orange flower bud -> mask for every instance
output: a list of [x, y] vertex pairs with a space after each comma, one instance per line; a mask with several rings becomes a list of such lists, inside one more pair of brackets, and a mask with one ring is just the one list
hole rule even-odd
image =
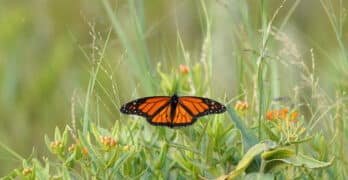
[[266, 119], [269, 120], [274, 120], [274, 116], [272, 111], [268, 111], [266, 114]]
[[298, 116], [299, 115], [297, 111], [294, 111], [293, 113], [292, 111], [289, 121], [295, 121]]
[[283, 108], [282, 110], [281, 108], [281, 115], [280, 119], [282, 120], [286, 120], [287, 116], [288, 110], [287, 108]]
[[88, 151], [86, 147], [83, 147], [82, 149], [82, 153], [86, 155], [88, 154]]
[[180, 65], [180, 71], [182, 74], [186, 74], [189, 73], [189, 69], [188, 66], [181, 64]]

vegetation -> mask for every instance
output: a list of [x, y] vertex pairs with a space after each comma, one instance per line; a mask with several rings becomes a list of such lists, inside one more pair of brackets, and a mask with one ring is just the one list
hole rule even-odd
[[[80, 71], [72, 69], [65, 59], [72, 49], [77, 49], [88, 61], [88, 87], [72, 91], [70, 106], [66, 103], [71, 115], [63, 110], [49, 118], [70, 119], [56, 124], [52, 122], [42, 137], [35, 137], [37, 143], [45, 144], [49, 152], [38, 152], [34, 149], [32, 155], [24, 156], [8, 143], [12, 139], [0, 143], [3, 160], [14, 157], [18, 163], [3, 175], [4, 179], [22, 178], [27, 179], [144, 179], [258, 179], [344, 179], [348, 177], [347, 157], [345, 153], [347, 141], [346, 110], [346, 80], [348, 64], [344, 33], [345, 5], [343, 1], [320, 0], [310, 3], [323, 9], [325, 20], [319, 19], [319, 24], [326, 20], [330, 29], [312, 29], [313, 34], [306, 36], [306, 44], [296, 37], [292, 19], [303, 4], [301, 0], [274, 2], [263, 0], [258, 2], [196, 1], [175, 6], [173, 12], [167, 12], [167, 17], [155, 22], [151, 17], [151, 7], [140, 1], [130, 0], [125, 4], [102, 0], [99, 4], [106, 16], [101, 19], [109, 23], [100, 33], [95, 23], [88, 23], [92, 45], [85, 47], [76, 41], [75, 48], [66, 46], [66, 39], [59, 41], [50, 56], [50, 68], [44, 70], [34, 83], [28, 98], [23, 91], [18, 100], [11, 100], [25, 107], [35, 105], [41, 111], [49, 113], [55, 109], [46, 109], [37, 102], [32, 104], [32, 100], [43, 96], [59, 98], [60, 92], [52, 95], [57, 85], [52, 81], [63, 75], [65, 67], [73, 71], [68, 74]], [[180, 95], [192, 95], [213, 98], [227, 105], [227, 113], [202, 117], [193, 125], [181, 128], [151, 126], [141, 117], [120, 115], [119, 109], [122, 104], [134, 98], [155, 95], [172, 95], [175, 91]], [[1, 76], [4, 86], [2, 102], [15, 96], [11, 82], [16, 82], [17, 71], [17, 64], [7, 61], [1, 68], [5, 73]], [[184, 12], [186, 6], [195, 8], [196, 19], [187, 21], [198, 23], [199, 28], [191, 40], [186, 29], [180, 25], [186, 13], [176, 11], [176, 6]], [[158, 23], [162, 26], [170, 17], [176, 17], [174, 34], [162, 33]], [[323, 45], [319, 43], [328, 31], [333, 31], [333, 40]], [[9, 30], [9, 34], [0, 34], [0, 40], [17, 36], [16, 32]], [[13, 109], [13, 117], [5, 113], [7, 118], [18, 119]], [[79, 39], [73, 32], [70, 41]], [[10, 50], [4, 48], [0, 55]], [[157, 38], [162, 35], [168, 38]]]

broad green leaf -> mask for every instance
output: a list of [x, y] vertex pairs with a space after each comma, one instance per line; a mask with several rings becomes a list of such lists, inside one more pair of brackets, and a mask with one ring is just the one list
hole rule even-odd
[[282, 158], [287, 158], [294, 155], [295, 153], [293, 150], [284, 148], [277, 148], [279, 149], [274, 149], [269, 151], [265, 151], [265, 152], [261, 154], [261, 158], [266, 161], [266, 165], [263, 170], [264, 172], [268, 172], [274, 168], [278, 167], [279, 168], [283, 163], [279, 161], [270, 161], [270, 160]]
[[298, 167], [302, 167], [312, 169], [325, 168], [333, 164], [334, 158], [332, 158], [329, 162], [325, 162], [317, 160], [313, 158], [302, 154], [297, 154], [299, 155], [293, 155], [286, 158], [282, 158], [274, 159], [268, 162], [277, 161], [290, 165]]
[[235, 170], [230, 173], [229, 174], [227, 177], [228, 179], [232, 179], [237, 177], [237, 176], [241, 175], [250, 164], [255, 157], [260, 154], [264, 151], [269, 149], [273, 149], [275, 145], [275, 143], [271, 141], [267, 141], [267, 142], [260, 143], [255, 145], [249, 149], [238, 164]]

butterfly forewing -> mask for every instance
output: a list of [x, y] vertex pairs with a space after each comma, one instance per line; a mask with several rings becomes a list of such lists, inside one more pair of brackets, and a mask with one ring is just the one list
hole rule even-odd
[[210, 114], [213, 114], [222, 113], [226, 111], [226, 107], [220, 103], [216, 101], [206, 98], [197, 97], [191, 96], [182, 96], [184, 97], [180, 97], [179, 103], [182, 104], [185, 109], [186, 110], [190, 112], [193, 116], [198, 117]]
[[170, 97], [166, 96], [157, 96], [153, 97], [146, 97], [134, 100], [123, 105], [120, 110], [122, 113], [129, 114], [133, 114], [138, 115], [149, 118], [150, 117], [151, 117], [160, 111], [163, 107], [167, 106], [170, 102]]

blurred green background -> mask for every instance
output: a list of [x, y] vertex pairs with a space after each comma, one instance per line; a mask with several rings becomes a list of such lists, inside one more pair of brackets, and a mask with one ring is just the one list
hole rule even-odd
[[[24, 157], [29, 156], [35, 148], [35, 154], [41, 156], [47, 153], [44, 143], [44, 134], [51, 134], [56, 126], [63, 127], [71, 122], [71, 100], [75, 93], [78, 97], [75, 103], [80, 104], [86, 92], [91, 68], [98, 51], [97, 47], [102, 47], [111, 28], [111, 22], [101, 1], [90, 1], [84, 0], [72, 1], [62, 0], [58, 1], [38, 0], [16, 1], [2, 0], [0, 6], [0, 141]], [[335, 97], [335, 89], [339, 86], [346, 90], [347, 83], [346, 62], [327, 14], [320, 0], [292, 0], [285, 3], [274, 22], [275, 32], [280, 31], [286, 36], [274, 35], [273, 47], [282, 55], [273, 53], [268, 54], [274, 58], [289, 53], [290, 64], [279, 63], [281, 71], [278, 81], [280, 85], [279, 95], [286, 96], [298, 85], [302, 77], [298, 77], [297, 70], [290, 65], [298, 59], [307, 64], [311, 63], [312, 57], [311, 48], [315, 59], [315, 74], [319, 80], [319, 84], [329, 96]], [[251, 0], [243, 2], [236, 0], [207, 1], [207, 8], [211, 14], [213, 69], [213, 92], [221, 97], [225, 94], [231, 98], [237, 95], [238, 79], [235, 75], [239, 67], [237, 61], [255, 62], [251, 55], [260, 45], [262, 18], [259, 1]], [[156, 0], [139, 3], [143, 5], [138, 13], [144, 13], [145, 37], [150, 63], [151, 74], [156, 73], [157, 64], [161, 62], [163, 69], [168, 72], [173, 71], [180, 64], [185, 64], [182, 57], [177, 57], [178, 45], [178, 34], [182, 39], [185, 48], [192, 60], [192, 64], [199, 61], [204, 40], [204, 31], [200, 1], [189, 1], [181, 0], [165, 1]], [[106, 51], [105, 58], [113, 76], [102, 82], [111, 84], [110, 82], [118, 84], [119, 96], [122, 102], [133, 99], [135, 90], [140, 96], [161, 95], [158, 89], [147, 91], [143, 89], [143, 79], [134, 78], [134, 65], [123, 58], [125, 52], [119, 39], [112, 29]], [[117, 1], [110, 1], [116, 15], [131, 42], [136, 40], [135, 26], [132, 22], [128, 1]], [[0, 148], [0, 173], [2, 174], [20, 163]], [[280, 4], [280, 0], [268, 0], [265, 17], [270, 19]], [[112, 117], [116, 119], [120, 116], [117, 108], [106, 104]], [[348, 34], [346, 22], [341, 33], [342, 42], [347, 42]], [[340, 1], [333, 1], [333, 13], [339, 15]], [[347, 8], [348, 4], [345, 0], [342, 7]]]

